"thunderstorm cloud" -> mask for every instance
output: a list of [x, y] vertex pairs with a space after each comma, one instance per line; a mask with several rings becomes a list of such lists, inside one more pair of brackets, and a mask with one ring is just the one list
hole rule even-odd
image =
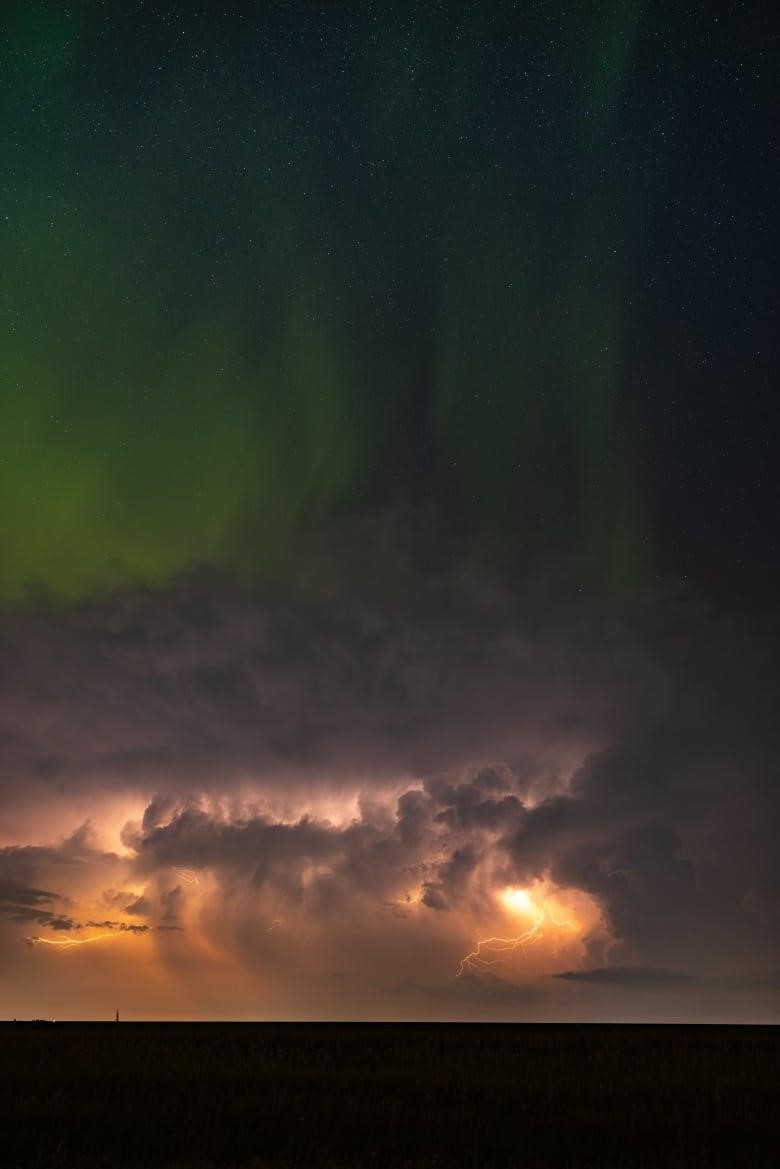
[[[45, 844], [7, 844], [0, 855], [0, 908], [7, 942], [22, 923], [83, 937], [96, 930], [154, 937], [163, 968], [189, 967], [204, 946], [259, 980], [273, 1011], [295, 1011], [283, 985], [327, 1012], [357, 1001], [364, 1010], [422, 1011], [468, 998], [472, 1010], [566, 1011], [536, 978], [560, 972], [562, 983], [616, 985], [624, 992], [756, 975], [777, 963], [778, 872], [771, 823], [774, 753], [768, 751], [769, 663], [760, 621], [719, 618], [683, 596], [621, 615], [584, 603], [561, 608], [496, 592], [428, 585], [436, 599], [388, 604], [360, 598], [292, 605], [194, 575], [165, 592], [137, 590], [71, 610], [18, 614], [3, 631], [7, 656], [19, 665], [5, 705], [3, 803], [28, 834], [41, 833], [40, 807], [49, 810]], [[517, 960], [457, 977], [460, 962], [484, 928], [495, 928], [497, 897], [508, 888], [553, 889], [589, 907], [574, 936], [535, 940]], [[25, 957], [5, 946], [11, 967]]]

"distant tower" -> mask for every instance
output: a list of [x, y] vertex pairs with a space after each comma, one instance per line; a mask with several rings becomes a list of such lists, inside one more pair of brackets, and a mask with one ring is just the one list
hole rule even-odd
[[115, 1015], [115, 1022], [118, 1023], [119, 1021], [119, 1010], [117, 1007]]

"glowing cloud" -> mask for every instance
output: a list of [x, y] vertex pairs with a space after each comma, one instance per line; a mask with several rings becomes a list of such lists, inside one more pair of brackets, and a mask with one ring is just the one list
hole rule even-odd
[[531, 893], [528, 889], [509, 887], [499, 892], [498, 899], [509, 913], [523, 917], [529, 922], [528, 927], [516, 935], [480, 937], [475, 947], [461, 960], [457, 977], [461, 977], [468, 973], [479, 973], [507, 960], [518, 951], [523, 951], [525, 946], [539, 942], [545, 935], [554, 932], [566, 931], [574, 935], [578, 934], [578, 928], [572, 920], [560, 917], [555, 896], [542, 890]]
[[122, 933], [114, 933], [110, 932], [92, 936], [87, 938], [77, 939], [73, 938], [51, 939], [35, 936], [24, 939], [30, 946], [47, 945], [59, 948], [61, 950], [69, 949], [91, 943], [122, 936]]

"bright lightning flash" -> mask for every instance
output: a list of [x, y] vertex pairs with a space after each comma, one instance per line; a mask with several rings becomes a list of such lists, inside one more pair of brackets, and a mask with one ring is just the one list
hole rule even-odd
[[530, 913], [534, 912], [534, 903], [528, 891], [524, 889], [510, 888], [505, 889], [501, 894], [500, 898], [507, 907], [512, 910]]
[[506, 960], [518, 950], [523, 951], [526, 945], [538, 942], [544, 935], [545, 928], [565, 929], [575, 932], [576, 928], [572, 921], [555, 918], [548, 905], [537, 896], [536, 900], [527, 889], [508, 887], [498, 897], [508, 911], [521, 915], [529, 920], [528, 928], [515, 936], [480, 938], [475, 948], [461, 960], [457, 978], [469, 973], [480, 973]]
[[69, 949], [86, 944], [114, 938], [132, 936], [130, 931], [117, 931], [115, 932], [107, 932], [80, 939], [72, 938], [63, 938], [51, 939], [35, 935], [24, 939], [30, 946], [36, 946], [41, 944], [55, 947], [61, 950]]

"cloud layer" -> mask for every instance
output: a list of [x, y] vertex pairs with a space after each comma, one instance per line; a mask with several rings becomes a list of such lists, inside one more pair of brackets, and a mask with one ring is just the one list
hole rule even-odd
[[[0, 855], [0, 914], [5, 961], [15, 969], [17, 937], [122, 933], [166, 972], [216, 961], [280, 992], [284, 983], [325, 1003], [359, 1002], [414, 1001], [452, 983], [461, 959], [482, 932], [513, 928], [500, 904], [500, 891], [513, 886], [567, 899], [578, 928], [566, 937], [548, 918], [539, 938], [490, 975], [515, 986], [541, 974], [568, 970], [604, 984], [595, 972], [639, 967], [695, 977], [743, 976], [777, 968], [778, 865], [770, 826], [777, 807], [768, 622], [714, 614], [678, 596], [620, 614], [530, 593], [516, 597], [465, 575], [446, 588], [434, 579], [402, 601], [352, 596], [294, 603], [250, 594], [211, 576], [194, 575], [166, 591], [134, 591], [66, 612], [26, 609], [5, 623], [1, 788], [5, 837]], [[482, 1002], [496, 1002], [495, 986], [484, 976]]]

